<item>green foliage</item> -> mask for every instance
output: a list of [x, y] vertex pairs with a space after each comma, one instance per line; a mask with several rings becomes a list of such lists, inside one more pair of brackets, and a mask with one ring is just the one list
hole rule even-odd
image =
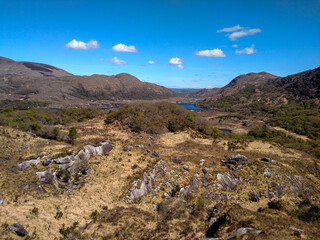
[[70, 140], [70, 143], [72, 143], [72, 145], [77, 137], [77, 131], [75, 127], [71, 127], [69, 130], [69, 132], [68, 136]]
[[78, 222], [74, 222], [70, 227], [66, 227], [65, 224], [63, 224], [59, 231], [60, 233], [64, 238], [71, 237], [78, 232], [76, 230], [79, 225], [79, 223]]
[[161, 102], [157, 103], [136, 103], [123, 105], [123, 106], [116, 110], [110, 110], [107, 114], [105, 121], [106, 125], [115, 121], [119, 121], [129, 126], [133, 132], [139, 132], [144, 131], [153, 134], [159, 134], [168, 131], [174, 132], [181, 131], [189, 128], [194, 129], [208, 135], [216, 137], [221, 135], [221, 133], [218, 129], [213, 127], [209, 122], [199, 116], [196, 112], [192, 112], [176, 104]]
[[301, 135], [305, 135], [312, 139], [320, 139], [320, 106], [315, 104], [313, 101], [303, 101], [299, 102], [293, 102], [287, 105], [282, 105], [284, 106], [277, 107], [270, 111], [271, 118], [268, 122], [274, 126], [279, 126], [284, 128], [287, 130], [292, 131], [296, 133]]
[[307, 200], [308, 201], [304, 201], [299, 204], [298, 214], [298, 218], [304, 221], [311, 222], [319, 222], [320, 220], [320, 204], [312, 204]]
[[32, 214], [36, 216], [38, 216], [39, 212], [39, 209], [36, 207], [35, 207], [30, 211], [31, 213]]
[[62, 141], [66, 141], [68, 138], [68, 136], [64, 136], [60, 131], [55, 125], [66, 125], [73, 122], [81, 122], [86, 120], [91, 119], [102, 113], [96, 108], [88, 107], [90, 108], [71, 108], [59, 110], [47, 109], [43, 109], [35, 108], [27, 110], [15, 110], [11, 108], [6, 108], [0, 111], [0, 125], [5, 126], [9, 126], [24, 131], [32, 132], [38, 136], [49, 139], [52, 139]]
[[28, 101], [22, 100], [24, 101], [18, 100], [4, 100], [0, 101], [0, 110], [2, 109], [6, 109], [6, 108], [18, 110], [26, 110], [39, 107], [44, 107], [48, 106], [48, 103], [44, 102], [34, 101]]
[[280, 144], [285, 147], [300, 150], [312, 154], [317, 157], [320, 158], [320, 140], [317, 140], [305, 141], [301, 139], [286, 134], [282, 131], [275, 130], [265, 127], [259, 128], [257, 127], [252, 129], [248, 132], [248, 136], [255, 138], [271, 141]]

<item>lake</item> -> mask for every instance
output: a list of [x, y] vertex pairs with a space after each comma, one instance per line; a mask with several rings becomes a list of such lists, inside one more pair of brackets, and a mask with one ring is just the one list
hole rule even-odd
[[197, 111], [206, 109], [204, 108], [203, 108], [195, 106], [195, 102], [189, 102], [187, 103], [181, 103], [177, 104], [187, 109]]

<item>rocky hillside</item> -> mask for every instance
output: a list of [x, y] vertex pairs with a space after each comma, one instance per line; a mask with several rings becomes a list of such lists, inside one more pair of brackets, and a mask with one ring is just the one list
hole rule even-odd
[[199, 92], [193, 94], [193, 96], [201, 98], [209, 98], [218, 99], [224, 96], [227, 96], [232, 94], [248, 85], [258, 86], [264, 83], [268, 80], [271, 79], [275, 79], [279, 77], [265, 72], [261, 72], [259, 73], [250, 73], [242, 75], [239, 76], [233, 79], [230, 83], [225, 86], [221, 88], [204, 89], [199, 91]]
[[[320, 239], [319, 224], [320, 217], [319, 198], [319, 160], [299, 151], [284, 148], [272, 143], [258, 141], [238, 142], [237, 147], [229, 148], [231, 139], [214, 139], [192, 130], [173, 133], [168, 132], [156, 136], [142, 132], [138, 134], [131, 132], [129, 128], [116, 122], [104, 125], [104, 118], [100, 117], [89, 121], [74, 124], [79, 133], [74, 145], [35, 137], [29, 134], [6, 127], [0, 127], [0, 180], [0, 235], [5, 239], [22, 239], [17, 236], [28, 236], [28, 239], [199, 239], [211, 238], [228, 239]], [[60, 126], [62, 132], [66, 127]]]
[[56, 67], [50, 65], [39, 63], [20, 61], [16, 61], [6, 58], [0, 56], [0, 76], [4, 76], [6, 77], [20, 75], [36, 77], [53, 77], [72, 76], [72, 74], [65, 71]]
[[316, 99], [320, 97], [320, 68], [310, 70], [285, 77], [279, 77], [266, 73], [252, 74], [242, 75], [236, 78], [223, 88], [215, 95], [208, 97], [204, 100], [199, 102], [198, 105], [209, 107], [213, 107], [220, 102], [228, 102], [232, 101], [232, 104], [237, 105], [237, 104], [246, 105], [256, 102], [262, 102], [277, 106], [283, 104], [287, 104], [289, 100], [306, 99]]
[[[12, 100], [21, 99], [27, 99], [33, 101], [42, 101], [64, 105], [90, 104], [94, 101], [106, 100], [107, 101], [147, 99], [158, 99], [178, 96], [175, 92], [164, 87], [152, 83], [144, 82], [129, 74], [124, 73], [110, 76], [104, 75], [78, 76], [72, 75], [64, 71], [48, 65], [22, 62], [15, 62], [11, 60], [2, 58], [0, 62], [0, 68], [3, 74], [0, 78], [0, 100], [8, 99]], [[48, 70], [47, 73], [44, 69]], [[46, 73], [45, 77], [43, 73]], [[50, 70], [50, 75], [48, 72]]]

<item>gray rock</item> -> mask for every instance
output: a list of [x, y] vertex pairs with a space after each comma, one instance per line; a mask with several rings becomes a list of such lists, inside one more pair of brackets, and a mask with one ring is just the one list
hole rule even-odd
[[[105, 154], [111, 151], [114, 147], [114, 145], [110, 144], [108, 141], [106, 142], [101, 143], [101, 146], [102, 154], [100, 155]], [[98, 152], [97, 154], [99, 154]]]
[[123, 151], [127, 151], [127, 152], [132, 150], [133, 148], [133, 146], [129, 145], [130, 146], [125, 146], [123, 147]]
[[260, 199], [259, 196], [253, 188], [252, 191], [249, 197], [250, 201], [257, 202], [259, 202]]
[[159, 158], [159, 153], [156, 151], [153, 152], [151, 157], [154, 157]]
[[217, 222], [219, 220], [215, 217], [211, 217], [209, 220], [208, 227], [210, 228], [213, 224]]
[[288, 226], [288, 229], [299, 233], [305, 232], [301, 229], [299, 229], [295, 227], [290, 226], [289, 228]]
[[266, 167], [264, 171], [264, 175], [269, 176], [269, 177], [273, 176], [273, 173], [272, 173], [270, 168]]
[[75, 155], [71, 155], [69, 156], [61, 157], [53, 160], [54, 163], [57, 164], [67, 164], [71, 162], [74, 156]]
[[197, 178], [193, 177], [191, 184], [191, 187], [196, 190], [199, 188], [199, 182]]
[[46, 193], [47, 192], [43, 186], [41, 184], [37, 183], [33, 183], [31, 184], [26, 186], [27, 188], [26, 189], [30, 187], [36, 188], [35, 189], [39, 192]]
[[269, 183], [270, 185], [274, 187], [274, 193], [278, 196], [280, 196], [284, 193], [285, 187], [276, 182], [273, 181]]
[[200, 162], [200, 166], [203, 166], [205, 161], [205, 159], [201, 159]]
[[138, 147], [140, 149], [144, 149], [145, 147], [145, 146], [141, 144], [142, 145], [136, 145], [136, 147]]
[[226, 240], [233, 239], [238, 239], [243, 236], [243, 235], [248, 234], [255, 236], [257, 236], [262, 232], [261, 230], [257, 230], [253, 228], [249, 228], [243, 227], [238, 229], [226, 238], [228, 239]]
[[187, 196], [191, 195], [191, 190], [189, 186], [185, 186], [187, 187], [184, 187], [180, 189], [180, 193], [183, 197], [187, 197]]
[[37, 165], [41, 160], [41, 159], [39, 156], [37, 159], [33, 159], [31, 160], [25, 161], [19, 164], [15, 167], [14, 166], [11, 170], [14, 172], [19, 171], [23, 171], [29, 168], [33, 165]]
[[183, 164], [182, 167], [184, 170], [189, 170], [189, 166], [187, 164]]
[[50, 158], [46, 159], [42, 162], [43, 167], [44, 166], [47, 166], [51, 164], [53, 160]]
[[176, 163], [181, 164], [182, 162], [183, 161], [179, 158], [172, 156], [171, 159], [173, 163]]
[[0, 206], [3, 206], [4, 200], [0, 200]]
[[219, 195], [215, 193], [214, 193], [212, 197], [213, 201], [217, 201], [221, 200], [221, 199], [220, 195]]
[[227, 158], [227, 162], [225, 163], [230, 164], [247, 164], [248, 162], [248, 161], [247, 157], [243, 155], [237, 154], [238, 155], [233, 155]]
[[206, 173], [202, 175], [201, 174], [200, 181], [202, 182], [202, 186], [205, 187], [207, 184], [207, 178], [210, 176]]
[[236, 185], [242, 182], [242, 179], [237, 177], [231, 177], [229, 173], [225, 173], [223, 174], [217, 174], [217, 178], [221, 183], [223, 187], [230, 190], [234, 189]]
[[19, 223], [15, 223], [11, 225], [8, 228], [14, 233], [18, 236], [23, 237], [27, 236], [28, 234], [28, 233], [24, 227], [20, 224]]
[[158, 191], [157, 190], [155, 186], [156, 178], [159, 175], [162, 179], [165, 174], [165, 170], [163, 169], [169, 164], [165, 161], [161, 160], [157, 162], [157, 163], [151, 172], [147, 173], [146, 172], [143, 174], [143, 178], [142, 180], [140, 179], [133, 182], [131, 187], [126, 196], [126, 202], [132, 202], [136, 199], [142, 198], [144, 196], [150, 193], [154, 193]]
[[50, 173], [52, 172], [46, 171], [42, 172], [36, 172], [36, 174], [40, 181], [41, 181], [48, 184], [54, 185], [54, 176]]

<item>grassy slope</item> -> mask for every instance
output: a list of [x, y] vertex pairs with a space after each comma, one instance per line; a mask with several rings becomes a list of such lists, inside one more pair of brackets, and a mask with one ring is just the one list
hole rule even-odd
[[[5, 227], [8, 223], [21, 222], [31, 234], [34, 233], [35, 239], [53, 239], [62, 237], [61, 233], [80, 236], [88, 239], [196, 239], [203, 238], [207, 229], [206, 214], [207, 207], [216, 205], [219, 211], [218, 215], [227, 214], [227, 222], [219, 228], [219, 235], [226, 236], [239, 227], [253, 227], [264, 231], [263, 239], [272, 239], [276, 238], [293, 239], [294, 233], [287, 227], [294, 226], [304, 229], [303, 237], [310, 239], [319, 239], [319, 224], [304, 223], [292, 213], [297, 210], [297, 203], [304, 198], [295, 196], [286, 184], [285, 194], [280, 197], [286, 207], [280, 211], [267, 208], [268, 198], [262, 197], [259, 203], [250, 202], [247, 197], [252, 187], [268, 196], [265, 188], [271, 180], [287, 184], [285, 176], [301, 175], [318, 191], [320, 173], [318, 169], [319, 161], [301, 152], [258, 141], [250, 142], [232, 152], [228, 151], [228, 140], [223, 140], [213, 143], [213, 139], [190, 130], [178, 133], [162, 133], [156, 142], [149, 141], [149, 134], [140, 134], [132, 133], [127, 126], [116, 123], [105, 126], [103, 118], [97, 118], [86, 122], [76, 123], [79, 137], [74, 146], [58, 142], [34, 138], [28, 134], [5, 127], [5, 133], [0, 131], [2, 142], [6, 141], [6, 145], [14, 157], [1, 164], [0, 177], [1, 193], [5, 201], [0, 213], [0, 235], [6, 238], [15, 238]], [[184, 176], [178, 183], [181, 187], [189, 184], [195, 173], [202, 174], [200, 170], [204, 167], [209, 171], [209, 179], [217, 183], [216, 174], [230, 171], [222, 162], [229, 155], [239, 153], [245, 154], [249, 159], [249, 164], [236, 173], [250, 182], [238, 186], [233, 190], [224, 190], [219, 193], [228, 195], [228, 202], [221, 201], [218, 205], [210, 198], [206, 198], [208, 191], [216, 191], [216, 185], [211, 189], [201, 188], [193, 193], [193, 198], [179, 200], [179, 195], [170, 202], [164, 202], [163, 193], [168, 192], [170, 188], [164, 188], [154, 197], [150, 194], [140, 203], [128, 204], [124, 202], [124, 197], [134, 179], [142, 178], [144, 172], [150, 171], [158, 160], [145, 155], [143, 150], [135, 148], [130, 152], [122, 152], [122, 147], [128, 145], [143, 144], [152, 151], [157, 149], [161, 158], [169, 163], [169, 168]], [[93, 170], [85, 180], [89, 183], [79, 188], [69, 196], [62, 192], [57, 192], [45, 184], [48, 193], [44, 194], [31, 190], [22, 190], [25, 185], [36, 181], [35, 172], [47, 169], [41, 165], [36, 166], [23, 172], [13, 173], [7, 170], [24, 159], [32, 156], [53, 155], [64, 153], [79, 149], [84, 145], [97, 143], [108, 138], [115, 147], [107, 156], [97, 156], [90, 160]], [[189, 171], [183, 170], [180, 165], [173, 164], [170, 159], [172, 155], [179, 157], [190, 167]], [[152, 204], [163, 202], [170, 213], [154, 211]], [[270, 167], [277, 176], [267, 178], [263, 173], [266, 166]], [[259, 159], [269, 155], [275, 162], [267, 165], [263, 164]], [[202, 158], [206, 159], [204, 166], [198, 165]], [[61, 218], [54, 218], [60, 210], [63, 214]], [[76, 221], [79, 225], [75, 229], [70, 228]], [[38, 215], [31, 210], [38, 207]], [[1, 151], [1, 159], [7, 152]], [[316, 195], [310, 195], [310, 199], [316, 199]], [[27, 144], [28, 148], [24, 150], [23, 144]]]

